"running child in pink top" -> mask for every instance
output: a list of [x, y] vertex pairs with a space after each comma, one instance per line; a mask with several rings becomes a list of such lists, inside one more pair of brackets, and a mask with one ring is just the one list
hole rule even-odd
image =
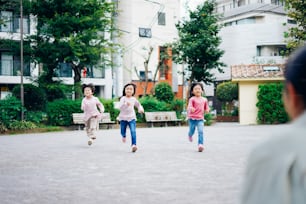
[[83, 92], [85, 97], [83, 99], [81, 105], [81, 110], [83, 110], [84, 114], [85, 129], [88, 137], [89, 137], [88, 144], [89, 145], [91, 145], [96, 138], [95, 133], [95, 132], [98, 128], [98, 121], [102, 119], [102, 114], [104, 111], [104, 107], [97, 97], [93, 96], [95, 89], [94, 85], [92, 84], [83, 84], [82, 87]]
[[196, 82], [191, 85], [188, 104], [187, 111], [187, 115], [189, 122], [189, 131], [188, 135], [189, 137], [189, 141], [192, 142], [193, 140], [193, 136], [195, 132], [196, 127], [197, 128], [198, 134], [198, 151], [201, 152], [204, 150], [203, 143], [204, 145], [204, 131], [203, 133], [204, 125], [204, 113], [208, 113], [209, 112], [209, 108], [208, 101], [206, 98], [202, 97], [204, 90], [202, 83]]
[[121, 132], [122, 140], [125, 144], [126, 140], [126, 129], [128, 125], [129, 127], [131, 136], [131, 140], [132, 152], [136, 152], [137, 151], [136, 140], [136, 116], [135, 112], [134, 107], [137, 107], [139, 113], [144, 113], [144, 109], [143, 108], [137, 99], [134, 97], [136, 89], [136, 85], [131, 83], [129, 83], [124, 86], [123, 92], [123, 96], [120, 99], [119, 106], [120, 112], [118, 118], [120, 122], [120, 128]]

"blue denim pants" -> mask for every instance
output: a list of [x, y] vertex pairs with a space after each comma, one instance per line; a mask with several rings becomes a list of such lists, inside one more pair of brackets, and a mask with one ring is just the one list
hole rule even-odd
[[198, 144], [203, 144], [204, 142], [204, 130], [203, 132], [204, 126], [204, 121], [202, 120], [197, 120], [189, 119], [189, 131], [188, 136], [191, 137], [194, 135], [195, 131], [196, 127], [197, 128], [198, 134]]
[[136, 145], [136, 120], [127, 121], [125, 120], [121, 120], [120, 123], [121, 136], [124, 137], [126, 137], [126, 132], [127, 126], [129, 126], [131, 137], [131, 145]]

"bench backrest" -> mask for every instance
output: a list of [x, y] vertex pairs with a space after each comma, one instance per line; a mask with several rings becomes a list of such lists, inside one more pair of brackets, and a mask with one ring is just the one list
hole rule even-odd
[[177, 120], [176, 112], [174, 111], [166, 111], [162, 112], [145, 112], [145, 115], [146, 121], [166, 121]]
[[[84, 113], [72, 113], [73, 121], [73, 123], [77, 124], [82, 123], [84, 123]], [[103, 113], [103, 115], [101, 121], [103, 120], [103, 122], [110, 122], [111, 120], [110, 113], [107, 112]]]

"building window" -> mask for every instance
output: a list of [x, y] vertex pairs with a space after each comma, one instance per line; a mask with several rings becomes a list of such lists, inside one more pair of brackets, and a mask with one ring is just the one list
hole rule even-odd
[[283, 1], [281, 0], [271, 0], [271, 4], [280, 5], [284, 5]]
[[[4, 23], [4, 24], [0, 26], [0, 31], [3, 32], [9, 32], [20, 33], [20, 16], [17, 15], [12, 12], [8, 11], [1, 11], [1, 19], [3, 19]], [[30, 33], [30, 28], [29, 23], [30, 25], [29, 17], [24, 17], [23, 20], [23, 33], [27, 34]]]
[[143, 37], [150, 38], [152, 37], [151, 28], [139, 28], [139, 37]]
[[72, 77], [72, 68], [70, 64], [68, 63], [60, 63], [56, 71], [58, 77]]
[[158, 25], [166, 25], [166, 20], [165, 13], [163, 12], [158, 12]]
[[159, 65], [159, 78], [162, 80], [168, 79], [167, 78], [168, 71], [167, 62], [168, 57], [167, 52], [167, 48], [165, 47], [160, 47], [159, 62], [160, 60]]
[[[0, 53], [1, 58], [0, 59], [0, 75], [7, 76], [19, 76], [21, 75], [20, 66], [20, 57], [18, 56], [14, 56], [9, 53]], [[23, 75], [26, 76], [30, 76], [30, 63], [28, 62], [24, 62], [23, 71]]]
[[245, 0], [240, 0], [237, 2], [238, 6], [239, 7], [245, 5]]
[[[145, 81], [146, 79], [145, 75], [145, 71], [139, 71], [139, 76], [141, 81]], [[148, 81], [152, 81], [152, 72], [150, 71], [148, 71]]]

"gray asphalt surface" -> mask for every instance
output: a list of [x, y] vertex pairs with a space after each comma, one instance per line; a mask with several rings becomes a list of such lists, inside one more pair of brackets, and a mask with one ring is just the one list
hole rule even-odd
[[236, 123], [219, 123], [204, 128], [205, 136], [205, 150], [201, 153], [197, 152], [196, 136], [192, 144], [187, 139], [188, 127], [179, 127], [137, 128], [137, 137], [138, 149], [137, 153], [131, 153], [129, 134], [125, 144], [121, 142], [119, 129], [98, 130], [97, 139], [91, 147], [87, 146], [87, 138], [84, 131], [70, 131], [46, 133], [11, 135], [0, 136], [0, 204], [119, 204], [123, 203], [128, 204], [192, 204], [202, 203], [211, 204], [231, 204], [238, 203], [247, 156], [251, 148], [258, 143], [270, 137], [269, 131], [280, 131], [286, 125], [273, 125], [243, 126]]

